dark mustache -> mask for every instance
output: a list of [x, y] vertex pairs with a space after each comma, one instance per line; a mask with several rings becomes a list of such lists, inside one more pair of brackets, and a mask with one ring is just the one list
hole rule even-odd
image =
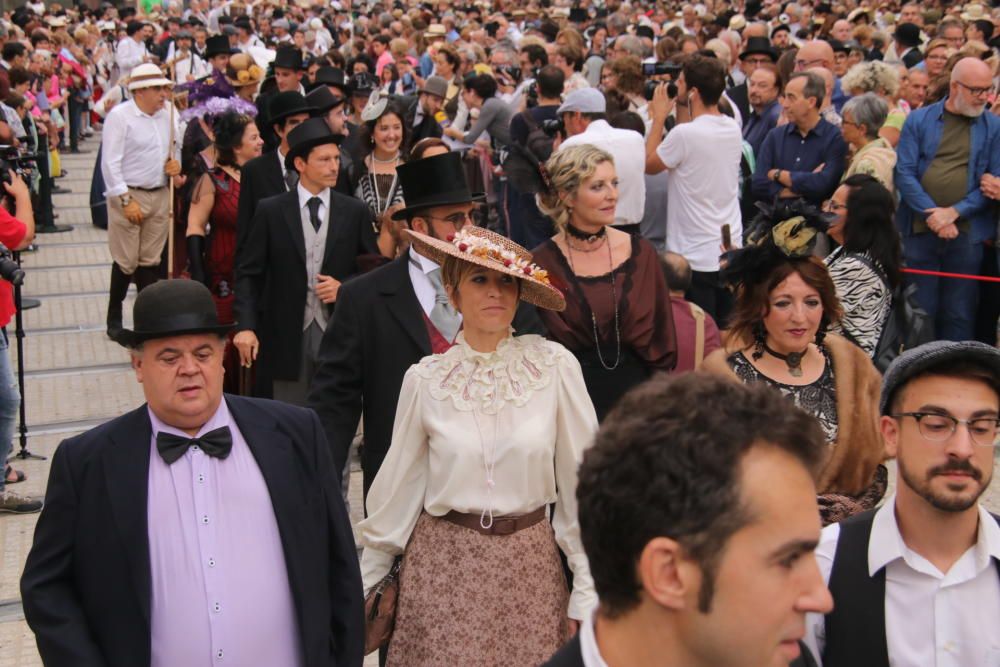
[[982, 472], [971, 464], [970, 460], [963, 460], [959, 461], [954, 461], [932, 468], [928, 474], [928, 478], [953, 472], [967, 473], [977, 481], [981, 481], [982, 476]]

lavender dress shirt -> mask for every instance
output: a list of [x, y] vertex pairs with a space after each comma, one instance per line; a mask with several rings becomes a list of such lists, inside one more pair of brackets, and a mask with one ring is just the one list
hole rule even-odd
[[194, 445], [172, 465], [167, 466], [156, 450], [156, 433], [163, 431], [187, 437], [182, 431], [163, 424], [150, 410], [152, 432], [148, 487], [148, 530], [152, 584], [151, 617], [151, 667], [208, 667], [257, 665], [303, 667], [298, 628], [281, 541], [269, 491], [255, 459], [223, 400], [214, 416], [200, 429], [198, 436], [226, 425], [231, 429], [233, 442], [231, 453], [225, 460], [210, 457]]

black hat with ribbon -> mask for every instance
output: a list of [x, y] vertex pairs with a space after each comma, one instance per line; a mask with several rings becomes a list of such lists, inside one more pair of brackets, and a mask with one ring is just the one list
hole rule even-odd
[[217, 35], [207, 38], [206, 45], [205, 58], [211, 58], [220, 55], [232, 55], [239, 51], [230, 47], [229, 38], [225, 35]]
[[288, 46], [278, 47], [274, 60], [272, 62], [272, 68], [280, 68], [293, 70], [297, 71], [303, 69], [303, 59], [301, 51], [293, 47]]
[[343, 139], [342, 135], [334, 134], [324, 118], [311, 118], [296, 126], [289, 132], [287, 137], [289, 149], [285, 159], [285, 165], [287, 169], [294, 169], [294, 158], [299, 157], [305, 157], [315, 147], [327, 144], [340, 144]]
[[330, 90], [328, 86], [320, 85], [305, 96], [306, 104], [313, 108], [312, 116], [324, 115], [335, 107], [339, 106], [345, 102], [346, 98], [342, 95], [338, 96]]
[[434, 207], [468, 203], [484, 199], [484, 193], [471, 193], [467, 181], [461, 155], [455, 151], [406, 163], [396, 168], [406, 207], [393, 214], [393, 219], [402, 220], [412, 213]]
[[268, 105], [268, 113], [267, 122], [272, 125], [280, 123], [290, 116], [303, 113], [308, 114], [314, 110], [307, 102], [304, 96], [300, 93], [296, 91], [284, 91], [278, 93], [271, 98]]
[[224, 335], [234, 328], [234, 323], [223, 324], [219, 322], [216, 306], [210, 290], [199, 281], [179, 279], [159, 281], [145, 288], [138, 294], [133, 307], [134, 330], [123, 329], [116, 340], [125, 347], [135, 347], [146, 341], [188, 334], [209, 333]]
[[331, 66], [322, 66], [317, 69], [314, 79], [314, 86], [318, 87], [321, 85], [338, 87], [346, 96], [348, 86], [344, 72], [339, 68]]

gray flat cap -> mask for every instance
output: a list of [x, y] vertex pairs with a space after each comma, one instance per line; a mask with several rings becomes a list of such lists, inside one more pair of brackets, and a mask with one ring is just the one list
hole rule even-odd
[[884, 376], [879, 408], [882, 415], [887, 415], [894, 393], [912, 378], [928, 370], [962, 362], [971, 362], [994, 374], [1000, 379], [1000, 350], [984, 343], [973, 341], [935, 341], [905, 351], [891, 363]]

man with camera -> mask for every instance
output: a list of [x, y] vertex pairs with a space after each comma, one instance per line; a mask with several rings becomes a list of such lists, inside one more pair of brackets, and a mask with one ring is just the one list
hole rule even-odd
[[[16, 312], [10, 270], [17, 268], [10, 256], [9, 250], [20, 250], [28, 246], [34, 238], [35, 226], [30, 192], [26, 184], [15, 172], [7, 170], [1, 182], [4, 190], [13, 202], [13, 216], [5, 207], [0, 207], [0, 328], [0, 422], [0, 461], [6, 461], [11, 452], [20, 403], [20, 396], [9, 353], [9, 340], [6, 328]], [[40, 511], [43, 503], [39, 500], [8, 491], [5, 485], [24, 481], [24, 474], [5, 465], [3, 474], [0, 478], [0, 513], [26, 514]], [[0, 168], [6, 169], [5, 163]]]

